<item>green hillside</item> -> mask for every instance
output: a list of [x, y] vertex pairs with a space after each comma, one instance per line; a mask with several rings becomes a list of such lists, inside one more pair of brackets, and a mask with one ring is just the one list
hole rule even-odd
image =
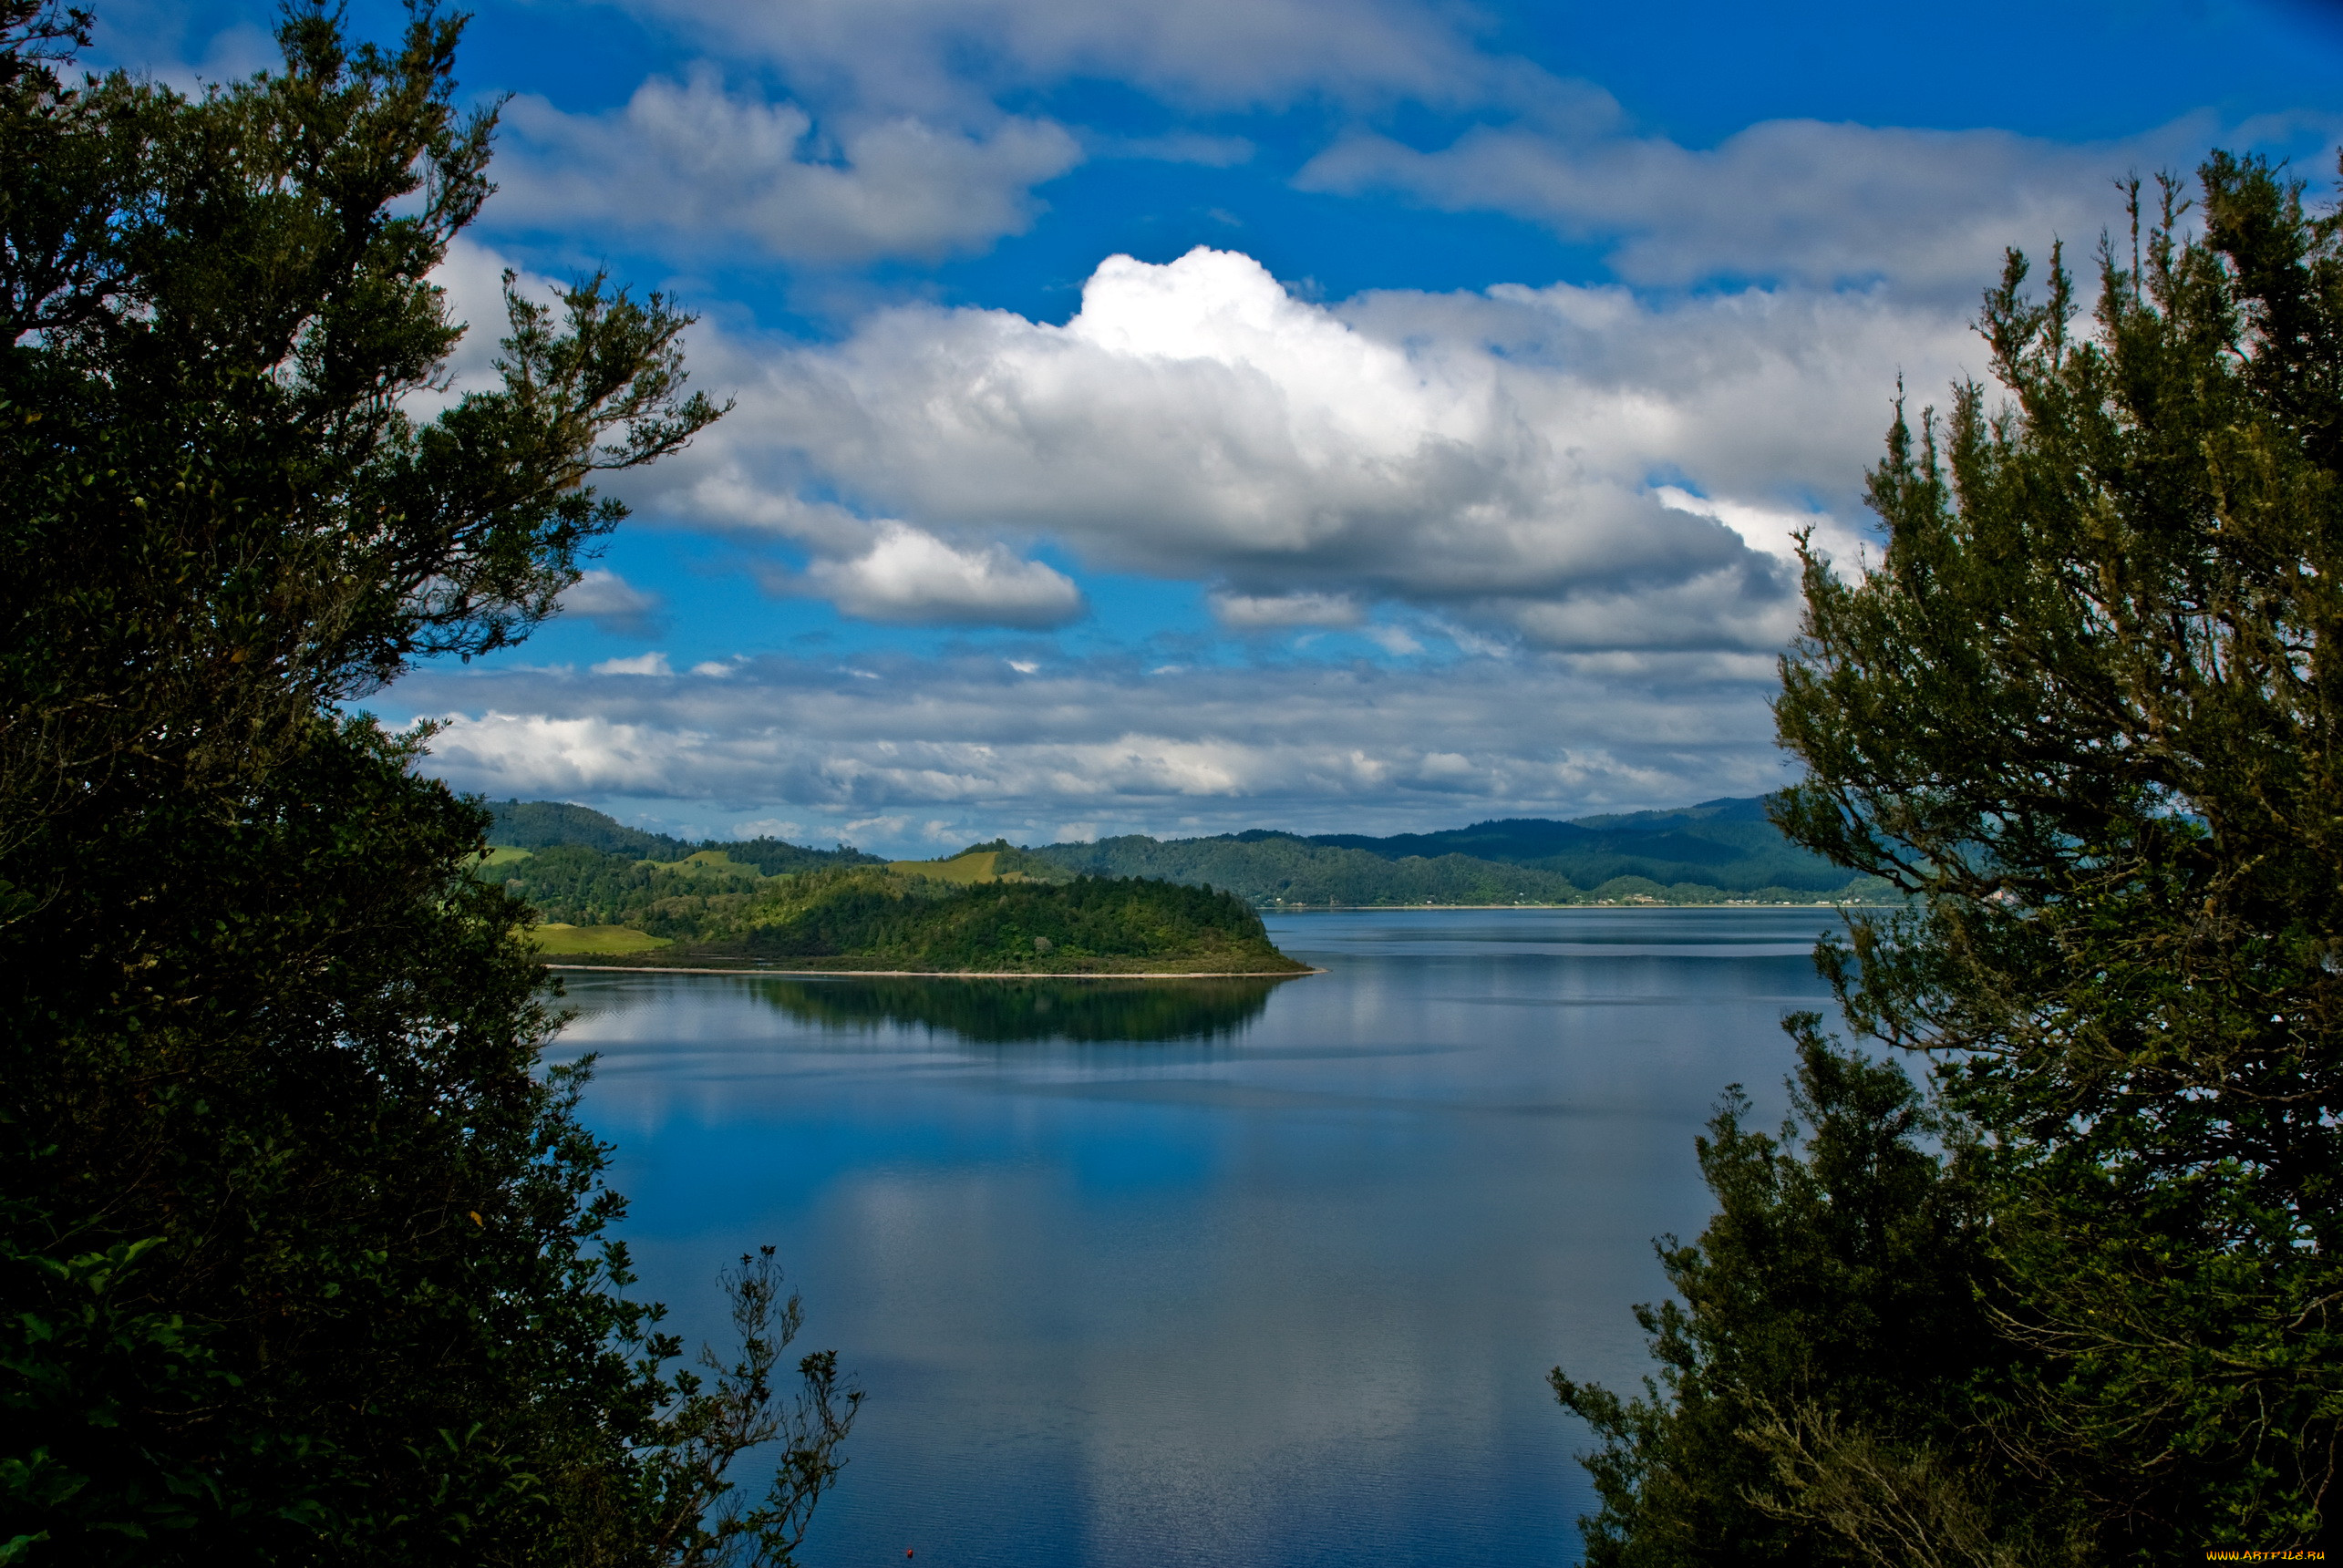
[[679, 862], [711, 851], [766, 875], [835, 865], [880, 864], [879, 859], [843, 845], [823, 851], [766, 837], [747, 841], [691, 842], [624, 826], [604, 813], [566, 802], [510, 800], [486, 803], [495, 820], [488, 838], [491, 846], [535, 851], [549, 848], [583, 848], [635, 860], [666, 863]]

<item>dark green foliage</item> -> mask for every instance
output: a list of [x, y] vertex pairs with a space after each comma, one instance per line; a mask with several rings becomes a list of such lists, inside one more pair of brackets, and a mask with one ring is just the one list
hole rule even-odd
[[1900, 1068], [1833, 1047], [1810, 1014], [1790, 1019], [1799, 1055], [1791, 1121], [1777, 1139], [1743, 1127], [1749, 1104], [1737, 1087], [1729, 1091], [1697, 1152], [1719, 1212], [1693, 1245], [1664, 1237], [1658, 1252], [1677, 1300], [1636, 1309], [1661, 1372], [1631, 1401], [1555, 1371], [1551, 1379], [1563, 1404], [1589, 1422], [1605, 1446], [1587, 1460], [1604, 1507], [1585, 1526], [1590, 1566], [1855, 1563], [1881, 1561], [1848, 1526], [1908, 1512], [1939, 1562], [1995, 1563], [1992, 1553], [1956, 1550], [1956, 1537], [1981, 1542], [1995, 1491], [2008, 1482], [1976, 1453], [1968, 1391], [1976, 1370], [2002, 1357], [1987, 1315], [1991, 1277], [1976, 1192], [1961, 1166], [1923, 1146], [1940, 1129]]
[[579, 552], [622, 515], [586, 481], [672, 450], [717, 412], [680, 390], [679, 315], [584, 282], [553, 312], [511, 303], [500, 388], [466, 397], [426, 425], [401, 412], [460, 335], [427, 277], [483, 196], [490, 119], [453, 110], [456, 24], [419, 7], [396, 47], [349, 46], [325, 9], [287, 10], [284, 72], [191, 99], [119, 76], [71, 86], [57, 65], [79, 45], [80, 19], [0, 0], [0, 296], [11, 332], [0, 362], [0, 1560], [62, 1563], [655, 1563], [712, 1561], [726, 1463], [770, 1435], [786, 1455], [779, 1491], [728, 1539], [783, 1556], [830, 1473], [852, 1399], [825, 1361], [806, 1363], [803, 1403], [783, 1410], [767, 1374], [795, 1324], [764, 1264], [734, 1278], [742, 1357], [708, 1383], [674, 1374], [655, 1309], [629, 1301], [602, 1148], [574, 1116], [582, 1068], [540, 1068], [552, 1024], [512, 899], [470, 877], [487, 818], [415, 773], [418, 743], [335, 712], [428, 652], [478, 653], [521, 636], [575, 577]]
[[748, 841], [705, 841], [695, 848], [720, 851], [738, 863], [755, 867], [760, 874], [769, 876], [843, 866], [885, 864], [880, 857], [867, 854], [842, 844], [831, 851], [813, 850], [766, 836]]
[[2337, 219], [2306, 214], [2298, 190], [2260, 163], [2221, 156], [2203, 169], [2203, 238], [2187, 238], [2176, 187], [2135, 218], [2130, 244], [2102, 252], [2095, 330], [2076, 335], [2074, 292], [2054, 253], [2047, 294], [2030, 298], [2015, 253], [1981, 323], [2011, 407], [1959, 386], [1947, 420], [1897, 421], [1870, 493], [1890, 535], [1880, 566], [1850, 581], [1809, 560], [1807, 635], [1785, 665], [1780, 734], [1811, 770], [1779, 812], [1792, 838], [1919, 895], [1910, 913], [1860, 918], [1829, 972], [1859, 1030], [1938, 1056], [1948, 1102], [1987, 1134], [1997, 1265], [2009, 1275], [2011, 1356], [1994, 1439], [2089, 1502], [2113, 1560], [2175, 1561], [2202, 1542], [2266, 1547], [2316, 1540], [2331, 1501], [2343, 1395], [2343, 492], [2336, 432], [2343, 424], [2343, 257]]
[[533, 850], [555, 846], [574, 846], [635, 860], [677, 861], [693, 851], [694, 846], [672, 837], [626, 827], [604, 813], [566, 802], [513, 800], [486, 803], [493, 820], [487, 834], [490, 844]]
[[[1791, 840], [1908, 893], [1906, 907], [1859, 913], [1820, 958], [1858, 1033], [1934, 1057], [1937, 1112], [1963, 1153], [1944, 1176], [1966, 1219], [1938, 1257], [1902, 1251], [1887, 1230], [1845, 1254], [1741, 1245], [1736, 1179], [1703, 1151], [1724, 1212], [1696, 1259], [1670, 1257], [1683, 1315], [1651, 1319], [1669, 1385], [1636, 1406], [1558, 1384], [1608, 1439], [1593, 1461], [1607, 1504], [1591, 1536], [1599, 1560], [1707, 1561], [1739, 1530], [1776, 1560], [1999, 1563], [2200, 1562], [2206, 1545], [2271, 1549], [2325, 1543], [2343, 1410], [2343, 220], [2305, 212], [2299, 188], [2259, 162], [2216, 155], [2203, 168], [2200, 238], [2173, 182], [2144, 211], [2134, 186], [2130, 242], [2102, 247], [2095, 326], [2078, 334], [2074, 289], [2056, 253], [2040, 298], [2014, 252], [1980, 322], [2008, 406], [1963, 383], [1946, 419], [1896, 418], [1869, 495], [1888, 532], [1879, 563], [1845, 578], [1809, 553], [1804, 636], [1784, 661], [1780, 734], [1809, 771], [1774, 807]], [[1744, 1307], [1865, 1271], [1908, 1271], [1908, 1314], [1946, 1326], [1899, 1355], [1930, 1375], [1882, 1398], [1875, 1343], [1837, 1343], [1811, 1314], [1787, 1338]], [[1803, 1388], [1781, 1344], [1812, 1337], [1829, 1355]]]
[[[616, 912], [636, 913], [649, 905], [653, 874], [666, 869], [655, 863], [581, 845], [561, 845], [535, 849], [527, 861], [484, 867], [480, 875], [500, 883], [546, 919], [578, 923], [624, 923], [614, 917]], [[604, 910], [614, 912], [611, 919], [593, 918]], [[679, 880], [690, 874], [667, 872], [668, 877]]]
[[543, 920], [586, 925], [622, 925], [669, 937], [703, 938], [737, 929], [748, 916], [759, 879], [747, 868], [738, 872], [644, 861], [581, 846], [566, 845], [537, 850], [526, 861], [483, 868], [480, 875], [498, 882]]
[[1269, 972], [1297, 971], [1305, 967], [1278, 954], [1253, 907], [1230, 893], [1141, 879], [1082, 879], [1058, 886], [1003, 882], [960, 886], [852, 872], [832, 872], [807, 879], [804, 890], [792, 890], [792, 907], [760, 920], [747, 934], [745, 953], [760, 959], [854, 959], [903, 968], [1052, 971], [1157, 965]]
[[[52, 972], [32, 1000], [69, 1008], [36, 1033], [42, 1050], [11, 1058], [5, 1350], [5, 1408], [15, 1448], [0, 1497], [9, 1534], [40, 1541], [26, 1561], [433, 1562], [453, 1549], [478, 1562], [650, 1562], [714, 1500], [700, 1478], [671, 1469], [690, 1432], [733, 1414], [662, 1376], [655, 1310], [624, 1299], [626, 1253], [603, 1233], [624, 1206], [599, 1183], [607, 1151], [575, 1121], [576, 1071], [532, 1072], [545, 1026], [534, 960], [510, 937], [516, 906], [460, 872], [480, 830], [478, 814], [409, 772], [412, 753], [356, 723], [315, 729], [227, 832], [191, 811], [153, 811], [92, 849], [90, 895], [142, 889], [144, 927], [114, 931], [140, 957], [68, 991]], [[160, 897], [146, 868], [160, 860], [203, 900], [206, 919]]]
[[1213, 1038], [1236, 1034], [1263, 1013], [1275, 979], [1186, 979], [1172, 982], [1125, 980], [974, 980], [955, 983], [883, 978], [757, 981], [754, 994], [792, 1017], [831, 1027], [910, 1024], [948, 1031], [970, 1041], [994, 1043], [1058, 1040], [1076, 1042], [1153, 1042]]

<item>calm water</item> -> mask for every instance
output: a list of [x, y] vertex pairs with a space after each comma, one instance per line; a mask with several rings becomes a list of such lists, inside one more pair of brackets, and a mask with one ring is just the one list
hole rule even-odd
[[809, 1310], [800, 1349], [833, 1346], [870, 1392], [841, 1489], [824, 1503], [806, 1558], [820, 1568], [918, 1561], [919, 1568], [1562, 1563], [1578, 1559], [1573, 1520], [1592, 1496], [1571, 1456], [1585, 1434], [1550, 1400], [1549, 1367], [1627, 1387], [1646, 1367], [1628, 1306], [1664, 1292], [1649, 1238], [1699, 1230], [1708, 1210], [1690, 1144], [1722, 1086], [1745, 1082], [1770, 1122], [1791, 1057], [1780, 1015], [1824, 1002], [1807, 954], [1827, 911], [1350, 912], [1272, 919], [1276, 942], [1330, 973], [1287, 982], [927, 982], [622, 975], [573, 977], [571, 1044], [603, 1054], [588, 1114], [620, 1147], [615, 1183], [635, 1201], [628, 1230], [645, 1282], [688, 1336], [720, 1329], [716, 1270], [754, 1243], [774, 1242]]

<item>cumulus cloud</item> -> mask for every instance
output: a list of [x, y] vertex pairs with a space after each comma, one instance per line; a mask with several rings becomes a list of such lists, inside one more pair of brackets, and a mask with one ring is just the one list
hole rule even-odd
[[1375, 294], [1329, 307], [1295, 297], [1251, 257], [1201, 248], [1166, 265], [1112, 256], [1088, 281], [1079, 311], [1062, 327], [1001, 311], [912, 306], [875, 312], [841, 343], [769, 353], [716, 341], [702, 361], [741, 406], [652, 481], [666, 511], [704, 524], [793, 538], [827, 561], [805, 579], [856, 613], [904, 620], [975, 603], [1015, 602], [1029, 625], [1072, 614], [1072, 586], [982, 550], [1050, 537], [1092, 565], [1212, 583], [1214, 612], [1231, 627], [1356, 624], [1378, 601], [1409, 603], [1476, 632], [1574, 648], [1775, 647], [1792, 628], [1795, 588], [1778, 541], [1750, 540], [1750, 509], [1858, 531], [1860, 478], [1875, 450], [1899, 371], [1925, 388], [1976, 361], [1964, 311], [1896, 301], [1883, 293], [1757, 289], [1654, 301], [1618, 288], [1501, 288], [1466, 294]]
[[1037, 210], [1030, 188], [1072, 168], [1082, 156], [1073, 134], [1049, 120], [992, 115], [981, 129], [940, 125], [908, 114], [852, 119], [833, 136], [822, 136], [803, 107], [728, 91], [713, 68], [702, 67], [682, 82], [656, 77], [644, 82], [623, 108], [598, 115], [566, 114], [541, 98], [515, 98], [503, 114], [514, 145], [499, 165], [500, 190], [490, 216], [502, 226], [616, 224], [656, 244], [702, 253], [712, 242], [789, 260], [834, 263], [892, 256], [935, 257], [978, 249], [1029, 226]]
[[1000, 544], [965, 550], [901, 523], [882, 523], [867, 552], [848, 560], [817, 560], [804, 574], [810, 587], [848, 614], [874, 621], [925, 624], [980, 624], [1045, 628], [1065, 624], [1087, 613], [1082, 593], [1072, 581], [1043, 562], [1019, 560]]
[[594, 664], [591, 668], [593, 675], [610, 676], [670, 676], [674, 674], [664, 653], [653, 651], [638, 655], [613, 658]]
[[1613, 241], [1613, 271], [1638, 285], [1684, 285], [1719, 277], [1758, 277], [1824, 285], [1886, 279], [1908, 293], [1947, 290], [1968, 303], [1997, 273], [2006, 246], [2045, 252], [2054, 237], [2087, 247], [2111, 218], [2111, 177], [2193, 165], [2219, 135], [2300, 135], [2300, 124], [2224, 128], [2199, 115], [2119, 142], [2064, 144], [1997, 129], [1940, 130], [1783, 119], [1750, 126], [1712, 149], [1691, 150], [1664, 139], [1558, 132], [1549, 126], [1478, 126], [1447, 147], [1425, 152], [1377, 134], [1355, 133], [1318, 155], [1295, 177], [1301, 189], [1352, 194], [1398, 191], [1442, 211], [1491, 210], [1531, 219], [1572, 238]]
[[1099, 833], [1215, 831], [1269, 824], [1312, 831], [1381, 830], [1503, 815], [1559, 815], [1758, 792], [1783, 778], [1761, 696], [1773, 679], [1770, 660], [1754, 655], [1618, 655], [1452, 662], [1436, 669], [1327, 664], [1195, 666], [1145, 673], [1136, 661], [1013, 674], [997, 657], [975, 653], [930, 660], [882, 659], [869, 682], [841, 667], [777, 657], [749, 662], [730, 681], [668, 683], [570, 671], [410, 676], [391, 695], [413, 712], [444, 718], [430, 766], [463, 789], [651, 807], [655, 815], [790, 820], [821, 841], [881, 818], [951, 824], [946, 837], [1047, 839], [1071, 823]]
[[1670, 509], [1715, 519], [1735, 531], [1751, 549], [1775, 555], [1786, 564], [1796, 561], [1799, 542], [1802, 537], [1818, 553], [1850, 569], [1857, 568], [1875, 542], [1869, 534], [1826, 512], [1715, 500], [1665, 484], [1655, 488], [1655, 495]]
[[579, 581], [559, 597], [562, 612], [591, 621], [599, 630], [617, 635], [655, 636], [661, 623], [662, 598], [634, 587], [616, 573], [606, 569], [586, 569]]

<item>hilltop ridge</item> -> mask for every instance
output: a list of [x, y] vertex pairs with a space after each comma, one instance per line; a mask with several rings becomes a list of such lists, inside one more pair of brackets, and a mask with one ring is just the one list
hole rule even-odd
[[676, 863], [712, 851], [765, 875], [831, 866], [882, 864], [882, 859], [841, 843], [830, 851], [814, 850], [767, 836], [743, 841], [709, 840], [695, 842], [625, 826], [603, 812], [570, 802], [508, 800], [484, 802], [495, 820], [488, 834], [490, 846], [524, 850], [577, 847], [652, 862]]
[[1894, 895], [1878, 879], [1857, 877], [1790, 843], [1765, 816], [1763, 797], [1718, 799], [1680, 809], [1608, 814], [1574, 820], [1500, 819], [1450, 830], [1382, 836], [1350, 834], [1302, 835], [1270, 829], [1168, 841], [1137, 835], [1022, 851], [1027, 861], [1086, 874], [1149, 875], [1224, 887], [1264, 906], [1628, 903], [1675, 903], [1872, 902]]
[[[582, 805], [513, 801], [492, 807], [499, 820], [490, 841], [517, 851], [573, 847], [628, 857], [668, 879], [670, 868], [759, 876], [864, 865], [957, 884], [997, 880], [1065, 883], [1079, 877], [1143, 878], [1224, 891], [1257, 906], [1274, 908], [1399, 905], [1873, 902], [1894, 896], [1886, 883], [1855, 876], [1791, 844], [1766, 820], [1763, 797], [1717, 799], [1677, 809], [1598, 815], [1566, 820], [1530, 818], [1489, 820], [1461, 828], [1397, 835], [1298, 834], [1267, 828], [1185, 840], [1127, 835], [1093, 841], [1019, 848], [1000, 838], [936, 861], [887, 862], [847, 846], [821, 851], [771, 839], [697, 844], [627, 827]], [[720, 890], [703, 881], [693, 884], [706, 897]]]

